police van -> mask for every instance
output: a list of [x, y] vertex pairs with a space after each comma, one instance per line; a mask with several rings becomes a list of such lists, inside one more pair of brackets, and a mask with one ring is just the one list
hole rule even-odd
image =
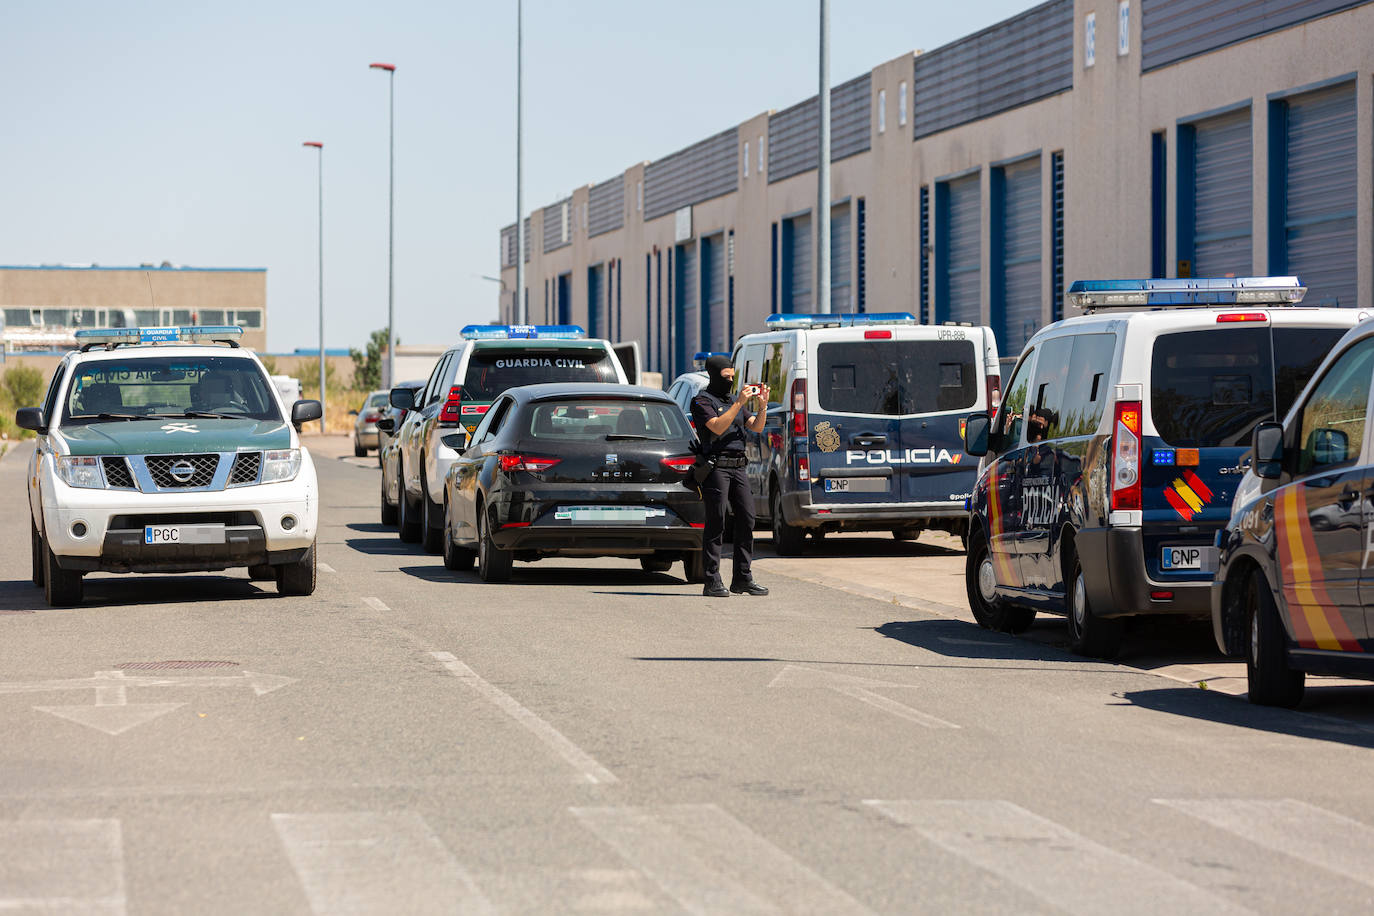
[[573, 325], [467, 325], [460, 331], [461, 343], [443, 353], [423, 389], [392, 388], [389, 397], [392, 406], [409, 412], [383, 458], [382, 517], [396, 517], [401, 541], [421, 541], [428, 552], [437, 553], [442, 549], [443, 506], [441, 502], [446, 474], [459, 455], [453, 448], [474, 431], [491, 404], [508, 388], [550, 382], [599, 382], [627, 384], [625, 371], [611, 344], [603, 339], [587, 339], [583, 328]]
[[968, 418], [967, 451], [983, 460], [971, 504], [966, 584], [973, 615], [984, 627], [1013, 632], [1024, 630], [1040, 610], [1067, 615], [1072, 648], [1081, 654], [1110, 658], [1119, 651], [1126, 617], [1150, 614], [1209, 616], [1209, 589], [1216, 567], [1215, 534], [1229, 517], [1232, 499], [1248, 465], [1249, 438], [1257, 423], [1282, 417], [1332, 346], [1360, 319], [1356, 310], [1300, 307], [1305, 290], [1295, 277], [1075, 282], [1066, 299], [1087, 314], [1053, 323], [1031, 337], [1015, 367], [996, 416]]
[[909, 312], [842, 315], [771, 314], [766, 331], [741, 337], [734, 350], [735, 385], [765, 383], [771, 388], [764, 431], [747, 436], [748, 471], [758, 519], [770, 519], [777, 553], [797, 555], [808, 532], [817, 539], [832, 531], [890, 531], [900, 540], [914, 539], [926, 527], [962, 534], [966, 523], [965, 502], [975, 481], [976, 467], [964, 455], [961, 435], [966, 414], [995, 408], [999, 397], [999, 365], [995, 337], [989, 327], [920, 325]]

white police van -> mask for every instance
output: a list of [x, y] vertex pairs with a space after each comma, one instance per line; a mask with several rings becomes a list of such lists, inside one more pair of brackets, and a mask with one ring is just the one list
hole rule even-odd
[[798, 554], [807, 531], [818, 538], [831, 531], [890, 531], [899, 539], [913, 539], [926, 527], [963, 534], [967, 517], [965, 504], [976, 478], [976, 467], [963, 453], [962, 430], [967, 413], [995, 409], [999, 398], [999, 363], [995, 337], [989, 327], [920, 325], [909, 312], [861, 314], [773, 314], [766, 320], [767, 331], [743, 336], [734, 348], [735, 385], [766, 383], [771, 389], [764, 432], [747, 437], [748, 470], [758, 518], [771, 520], [775, 550], [782, 555]]
[[1067, 615], [1072, 649], [1082, 654], [1111, 658], [1120, 649], [1124, 617], [1151, 614], [1209, 617], [1210, 587], [1216, 566], [1215, 535], [1229, 517], [1233, 496], [1249, 464], [1250, 434], [1257, 423], [1282, 418], [1330, 349], [1365, 313], [1352, 309], [1300, 307], [1305, 290], [1295, 278], [1166, 279], [1074, 282], [1067, 303], [1088, 313], [1050, 324], [1032, 336], [1016, 365], [995, 418], [969, 417], [967, 431], [968, 453], [983, 457], [971, 505], [966, 581], [971, 610], [982, 626], [1014, 632], [1027, 628], [1038, 610]]

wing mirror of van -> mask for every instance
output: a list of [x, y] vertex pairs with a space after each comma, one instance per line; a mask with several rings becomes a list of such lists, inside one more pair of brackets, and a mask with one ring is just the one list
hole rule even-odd
[[47, 433], [43, 423], [42, 412], [40, 408], [34, 407], [25, 407], [17, 410], [15, 422], [18, 427], [43, 434]]
[[990, 419], [985, 412], [969, 416], [965, 422], [964, 441], [964, 451], [971, 456], [980, 457], [985, 455], [989, 452]]
[[390, 389], [389, 396], [389, 401], [392, 407], [402, 410], [409, 410], [415, 408], [415, 398], [416, 390], [412, 388], [402, 387]]
[[451, 433], [441, 437], [441, 441], [444, 445], [460, 455], [464, 453], [468, 445], [469, 439], [469, 434], [464, 430], [460, 430], [459, 432]]
[[378, 430], [385, 433], [390, 434], [395, 431], [395, 419], [389, 416], [385, 416], [378, 419], [375, 424]]
[[1275, 422], [1262, 422], [1256, 426], [1252, 436], [1252, 469], [1257, 476], [1264, 479], [1277, 479], [1281, 476], [1284, 453], [1284, 432], [1282, 424]]

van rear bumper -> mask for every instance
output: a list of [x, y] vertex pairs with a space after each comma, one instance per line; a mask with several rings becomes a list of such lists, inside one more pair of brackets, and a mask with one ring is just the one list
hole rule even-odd
[[858, 505], [817, 504], [811, 503], [811, 493], [807, 491], [782, 494], [782, 507], [784, 519], [788, 524], [805, 528], [827, 528], [852, 531], [875, 530], [921, 526], [931, 520], [942, 519], [966, 520], [969, 515], [962, 502]]
[[[1074, 542], [1084, 573], [1085, 590], [1091, 607], [1097, 616], [1110, 617], [1145, 615], [1180, 615], [1203, 618], [1211, 617], [1211, 581], [1156, 583], [1150, 580], [1146, 571], [1141, 528], [1135, 527], [1107, 527], [1081, 530], [1075, 534]], [[1168, 591], [1174, 596], [1169, 599], [1151, 599], [1151, 591]]]

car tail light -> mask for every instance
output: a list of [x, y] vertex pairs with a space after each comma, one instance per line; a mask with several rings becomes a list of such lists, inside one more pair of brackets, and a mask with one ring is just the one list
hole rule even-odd
[[375, 423], [381, 416], [375, 412], [369, 412], [364, 415], [363, 419], [365, 423]]
[[1116, 403], [1113, 431], [1113, 451], [1111, 505], [1112, 510], [1141, 510], [1141, 475], [1140, 471], [1141, 453], [1142, 406], [1140, 401], [1120, 401]]
[[694, 456], [681, 456], [661, 459], [661, 464], [667, 469], [678, 473], [685, 474], [692, 466], [695, 460]]
[[439, 416], [438, 427], [456, 427], [460, 425], [461, 419], [461, 399], [462, 386], [456, 385], [450, 388], [444, 405]]
[[523, 471], [533, 473], [538, 473], [546, 471], [561, 461], [562, 459], [519, 454], [499, 455], [500, 469], [504, 472]]
[[798, 481], [802, 483], [810, 483], [809, 466], [809, 459], [806, 457], [798, 457]]
[[801, 378], [794, 380], [792, 387], [791, 407], [792, 411], [792, 435], [799, 437], [807, 437], [808, 422], [806, 407], [806, 381]]
[[1169, 590], [1152, 590], [1149, 594], [1151, 600], [1159, 601], [1170, 600], [1174, 600], [1174, 592]]
[[1257, 322], [1261, 322], [1268, 321], [1268, 314], [1264, 312], [1247, 312], [1243, 313], [1223, 313], [1216, 316], [1216, 323]]
[[864, 339], [892, 339], [892, 332], [889, 330], [866, 330], [864, 333]]
[[988, 374], [986, 380], [986, 387], [988, 411], [988, 415], [990, 418], [995, 415], [1000, 405], [1001, 392], [1000, 387], [1000, 374]]

